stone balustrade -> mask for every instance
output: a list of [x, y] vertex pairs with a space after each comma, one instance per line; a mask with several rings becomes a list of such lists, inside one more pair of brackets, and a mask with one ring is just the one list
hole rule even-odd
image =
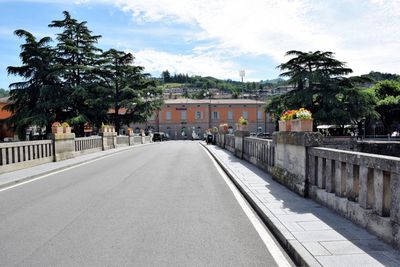
[[120, 147], [125, 146], [129, 146], [130, 142], [129, 138], [130, 138], [129, 136], [125, 136], [119, 135], [116, 140], [117, 140], [117, 146]]
[[89, 136], [91, 137], [87, 137], [75, 138], [75, 152], [81, 153], [82, 154], [91, 153], [97, 151], [101, 151], [102, 149], [102, 137], [100, 136]]
[[233, 153], [234, 153], [235, 147], [235, 136], [232, 134], [226, 134], [224, 139], [225, 143], [224, 145], [227, 150]]
[[15, 169], [19, 169], [53, 161], [53, 144], [52, 140], [43, 140], [39, 141], [14, 142], [10, 143], [0, 143], [0, 173], [3, 173], [11, 171]]
[[142, 137], [138, 135], [134, 135], [136, 136], [132, 136], [129, 138], [133, 139], [133, 143], [131, 144], [141, 144], [142, 142]]
[[271, 174], [273, 178], [304, 197], [309, 197], [334, 210], [345, 217], [366, 228], [384, 240], [400, 249], [400, 158], [396, 157], [323, 147], [322, 137], [319, 133], [305, 132], [275, 132], [272, 140], [268, 140], [245, 136], [241, 134], [235, 135], [226, 134], [222, 137], [217, 138], [218, 145], [234, 153], [237, 157], [245, 159]]
[[400, 158], [388, 156], [318, 147], [308, 149], [308, 162], [309, 196], [340, 213], [344, 216], [369, 229], [386, 240], [399, 246], [400, 242]]
[[275, 149], [272, 140], [263, 139], [250, 137], [244, 137], [244, 151], [243, 158], [248, 161], [269, 172], [274, 165], [274, 159]]
[[130, 146], [152, 142], [150, 136], [138, 136], [134, 135], [128, 136], [117, 136], [115, 132], [104, 132], [99, 136], [95, 136], [76, 138], [74, 133], [58, 133], [52, 135], [52, 140], [18, 142], [0, 143], [0, 174], [38, 165], [41, 164], [55, 161], [59, 161], [75, 157], [81, 155], [124, 146]]

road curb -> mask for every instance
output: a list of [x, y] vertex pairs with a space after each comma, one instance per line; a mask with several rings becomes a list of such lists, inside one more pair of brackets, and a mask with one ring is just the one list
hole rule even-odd
[[322, 266], [296, 239], [287, 239], [284, 232], [275, 225], [273, 221], [263, 210], [257, 203], [258, 198], [240, 181], [232, 171], [228, 169], [214, 153], [204, 144], [200, 143], [212, 156], [234, 184], [256, 212], [271, 232], [286, 251], [291, 258], [295, 262], [296, 266]]
[[[146, 144], [141, 144], [132, 146], [124, 147], [124, 149], [117, 150], [113, 150], [113, 151], [108, 153], [108, 154], [99, 155], [89, 159], [83, 160], [79, 162], [72, 163], [52, 169], [53, 170], [44, 171], [40, 173], [21, 178], [19, 178], [15, 180], [1, 184], [0, 185], [0, 189], [2, 189], [35, 179], [41, 176], [47, 175], [56, 172], [75, 166], [88, 162], [119, 153], [135, 148], [150, 145], [156, 143], [150, 143]], [[49, 163], [44, 163], [46, 164], [50, 164], [55, 162], [51, 162]], [[39, 166], [41, 165], [36, 165]]]

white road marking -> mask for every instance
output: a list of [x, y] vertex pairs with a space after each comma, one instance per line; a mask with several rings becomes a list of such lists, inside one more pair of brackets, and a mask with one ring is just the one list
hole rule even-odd
[[[117, 151], [109, 155], [107, 155], [97, 158], [69, 167], [56, 171], [40, 176], [36, 178], [30, 179], [26, 181], [22, 182], [3, 188], [0, 189], [0, 192], [4, 191], [17, 187], [21, 186], [25, 184], [29, 183], [46, 178], [53, 175], [66, 171], [82, 166], [88, 164], [107, 158], [115, 155], [120, 153], [121, 152], [125, 152], [129, 150], [130, 149], [124, 149], [126, 150], [118, 151]], [[143, 144], [139, 146], [135, 146], [138, 147], [147, 145], [149, 144]]]
[[252, 209], [239, 191], [230, 179], [222, 169], [207, 149], [202, 146], [203, 148], [211, 159], [214, 165], [232, 192], [239, 204], [257, 232], [265, 245], [277, 264], [282, 267], [291, 266], [290, 264], [276, 243], [264, 227], [265, 227], [258, 217], [257, 217]]

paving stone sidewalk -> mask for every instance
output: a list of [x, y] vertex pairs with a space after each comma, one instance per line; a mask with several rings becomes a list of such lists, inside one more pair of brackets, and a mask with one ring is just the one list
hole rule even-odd
[[300, 264], [312, 266], [349, 266], [353, 267], [360, 266], [400, 266], [400, 251], [396, 250], [362, 228], [312, 200], [301, 197], [275, 181], [269, 175], [253, 165], [236, 157], [231, 153], [216, 146], [205, 146], [224, 169], [253, 205], [265, 222], [269, 226], [276, 236]]
[[67, 168], [89, 161], [107, 156], [113, 154], [143, 146], [150, 144], [141, 144], [133, 146], [128, 146], [119, 148], [96, 152], [84, 155], [78, 156], [74, 158], [62, 161], [56, 162], [47, 163], [11, 172], [0, 174], [0, 189], [6, 187], [29, 180], [34, 179], [34, 178]]

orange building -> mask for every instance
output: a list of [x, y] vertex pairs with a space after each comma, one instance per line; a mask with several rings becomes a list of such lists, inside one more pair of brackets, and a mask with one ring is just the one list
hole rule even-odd
[[199, 100], [191, 99], [170, 99], [164, 101], [163, 107], [150, 118], [146, 124], [133, 124], [129, 126], [137, 131], [140, 129], [151, 129], [154, 131], [161, 131], [169, 134], [172, 139], [182, 139], [191, 138], [193, 131], [201, 137], [209, 128], [217, 127], [222, 123], [227, 123], [234, 131], [238, 119], [242, 116], [248, 120], [248, 128], [250, 132], [273, 132], [274, 128], [274, 124], [271, 120], [270, 114], [264, 112], [264, 102], [246, 99], [203, 99]]
[[11, 117], [12, 113], [3, 109], [3, 107], [7, 105], [8, 103], [8, 97], [3, 97], [5, 98], [0, 98], [0, 137], [0, 141], [3, 141], [5, 137], [6, 138], [12, 138], [14, 137], [14, 133], [10, 130], [4, 122], [1, 122], [1, 120], [7, 119], [7, 118]]

